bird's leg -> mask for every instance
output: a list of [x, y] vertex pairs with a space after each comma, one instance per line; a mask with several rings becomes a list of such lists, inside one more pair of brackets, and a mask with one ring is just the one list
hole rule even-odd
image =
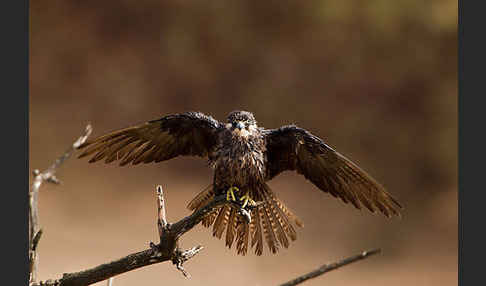
[[243, 208], [244, 209], [247, 205], [251, 207], [253, 207], [257, 205], [255, 201], [252, 199], [251, 198], [248, 191], [240, 198], [240, 201], [243, 201], [243, 204], [241, 208]]
[[235, 196], [234, 191], [237, 192], [240, 190], [236, 187], [233, 186], [231, 187], [227, 190], [226, 197], [227, 201], [236, 201], [236, 197]]

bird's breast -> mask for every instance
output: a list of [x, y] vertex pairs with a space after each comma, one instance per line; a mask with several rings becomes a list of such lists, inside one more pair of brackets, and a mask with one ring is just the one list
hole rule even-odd
[[256, 146], [248, 144], [237, 144], [228, 146], [222, 145], [216, 152], [211, 163], [215, 170], [215, 181], [219, 184], [240, 186], [241, 187], [263, 180], [265, 171], [264, 168], [264, 156], [262, 150]]

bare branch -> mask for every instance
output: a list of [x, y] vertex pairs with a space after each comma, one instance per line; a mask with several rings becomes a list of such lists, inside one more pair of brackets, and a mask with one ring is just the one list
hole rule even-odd
[[[88, 285], [105, 280], [117, 275], [149, 265], [167, 261], [171, 261], [187, 278], [189, 275], [182, 266], [184, 262], [195, 256], [203, 247], [197, 246], [185, 251], [180, 251], [177, 246], [178, 239], [185, 233], [202, 221], [203, 217], [217, 207], [228, 202], [225, 195], [221, 195], [214, 198], [209, 204], [188, 216], [173, 224], [167, 223], [162, 232], [163, 234], [160, 238], [160, 243], [157, 245], [151, 242], [149, 249], [129, 255], [114, 261], [100, 265], [90, 269], [74, 273], [65, 273], [61, 279], [55, 280], [50, 280], [32, 285], [33, 286], [83, 286]], [[163, 193], [157, 187], [157, 192], [158, 202], [164, 205]], [[161, 220], [159, 215], [157, 220]], [[166, 209], [164, 207], [158, 209]]]
[[29, 278], [29, 284], [35, 283], [37, 276], [37, 269], [38, 259], [37, 248], [42, 232], [39, 227], [38, 208], [38, 192], [40, 187], [44, 181], [55, 184], [59, 184], [61, 182], [55, 177], [55, 173], [58, 167], [67, 159], [71, 156], [75, 149], [85, 142], [92, 131], [92, 126], [88, 124], [83, 135], [75, 141], [65, 153], [60, 157], [46, 170], [42, 172], [36, 169], [33, 172], [34, 177], [32, 185], [29, 191], [29, 262], [30, 266], [29, 269], [30, 273]]
[[333, 263], [324, 265], [315, 270], [282, 284], [279, 286], [293, 286], [301, 283], [309, 279], [311, 279], [341, 267], [352, 263], [366, 258], [381, 252], [381, 249], [373, 249], [375, 250], [365, 251], [360, 254], [346, 258], [338, 262]]
[[156, 187], [157, 196], [158, 198], [157, 202], [158, 210], [158, 218], [157, 223], [158, 227], [159, 235], [161, 238], [163, 236], [163, 232], [167, 225], [166, 213], [164, 196], [162, 186], [161, 187], [160, 185]]

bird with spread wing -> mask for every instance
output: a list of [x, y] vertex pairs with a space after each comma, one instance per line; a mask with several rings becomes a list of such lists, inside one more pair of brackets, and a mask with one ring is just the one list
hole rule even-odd
[[[198, 112], [192, 112], [170, 115], [135, 126], [111, 132], [81, 146], [84, 150], [79, 158], [92, 155], [90, 162], [104, 160], [107, 164], [118, 160], [120, 165], [159, 162], [171, 159], [178, 156], [198, 156], [207, 158], [214, 171], [213, 183], [201, 192], [189, 203], [188, 208], [195, 211], [203, 207], [217, 195], [227, 195], [227, 200], [239, 203], [225, 204], [213, 210], [203, 219], [202, 224], [207, 227], [213, 226], [213, 235], [220, 239], [226, 231], [225, 241], [229, 248], [236, 242], [237, 254], [246, 255], [250, 243], [256, 254], [260, 256], [263, 252], [264, 239], [271, 253], [276, 253], [281, 245], [287, 249], [290, 241], [296, 240], [297, 236], [293, 225], [302, 226], [302, 222], [294, 215], [268, 186], [267, 182], [282, 172], [290, 170], [301, 174], [321, 190], [359, 209], [365, 207], [373, 213], [378, 211], [389, 217], [394, 215], [400, 216], [401, 205], [377, 181], [348, 159], [327, 145], [321, 139], [307, 131], [294, 125], [284, 126], [277, 129], [267, 129], [259, 127], [252, 113], [244, 111], [233, 111], [228, 116], [226, 124]], [[250, 218], [249, 223], [239, 211], [239, 207], [249, 210]]]

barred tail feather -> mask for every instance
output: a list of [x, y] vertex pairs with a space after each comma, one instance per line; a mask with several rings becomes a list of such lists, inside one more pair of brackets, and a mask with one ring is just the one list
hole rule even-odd
[[186, 207], [190, 210], [196, 210], [202, 207], [208, 203], [212, 200], [214, 196], [213, 187], [212, 185], [209, 185], [192, 199]]
[[205, 216], [202, 221], [202, 225], [209, 228], [214, 222], [219, 213], [219, 212], [221, 208], [217, 208]]
[[263, 235], [261, 222], [260, 217], [258, 210], [259, 209], [255, 209], [254, 211], [253, 209], [251, 216], [252, 219], [251, 224], [255, 225], [253, 226], [254, 231], [252, 237], [252, 247], [256, 246], [255, 247], [255, 254], [258, 256], [262, 255], [263, 251]]
[[218, 237], [220, 240], [228, 223], [231, 207], [227, 205], [226, 205], [221, 208], [221, 209], [215, 222], [214, 221], [213, 230], [213, 236]]
[[278, 242], [275, 235], [274, 230], [273, 224], [268, 213], [270, 208], [266, 207], [260, 207], [259, 206], [258, 211], [262, 219], [264, 235], [267, 245], [269, 249], [272, 253], [276, 253], [278, 250]]
[[241, 221], [238, 225], [237, 244], [237, 253], [242, 255], [246, 255], [248, 248], [249, 237], [250, 231], [250, 225], [246, 223], [242, 222]]
[[275, 223], [276, 228], [274, 230], [281, 245], [288, 249], [289, 246], [289, 242], [286, 233], [284, 229], [285, 222], [283, 220], [279, 215], [279, 211], [275, 208], [277, 207], [274, 200], [273, 199], [271, 205], [270, 203], [270, 208], [272, 212], [273, 217], [272, 219]]
[[235, 237], [237, 220], [237, 209], [235, 208], [231, 208], [230, 214], [228, 222], [227, 230], [226, 235], [226, 247], [227, 245], [230, 249], [232, 245]]

